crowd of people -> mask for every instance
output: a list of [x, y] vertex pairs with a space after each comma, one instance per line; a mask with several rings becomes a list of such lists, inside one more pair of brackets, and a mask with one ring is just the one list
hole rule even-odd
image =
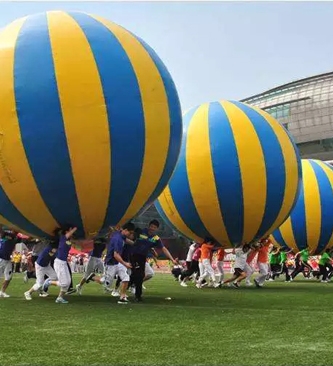
[[[3, 230], [0, 242], [0, 277], [5, 277], [0, 292], [0, 297], [10, 297], [7, 293], [13, 272], [25, 271], [24, 281], [35, 280], [33, 286], [23, 294], [29, 302], [35, 293], [47, 298], [50, 285], [60, 288], [55, 302], [63, 304], [68, 303], [66, 296], [76, 292], [81, 294], [85, 285], [92, 282], [102, 285], [105, 291], [119, 298], [118, 304], [128, 304], [128, 291], [134, 293], [134, 301], [142, 302], [143, 283], [153, 277], [154, 273], [151, 262], [158, 266], [156, 249], [162, 251], [171, 262], [173, 267], [172, 272], [182, 287], [187, 287], [190, 279], [199, 290], [206, 286], [217, 288], [228, 286], [239, 288], [243, 279], [246, 286], [263, 287], [266, 281], [272, 281], [284, 274], [286, 282], [290, 282], [301, 272], [306, 278], [315, 277], [322, 282], [328, 282], [333, 275], [332, 250], [328, 248], [321, 256], [311, 257], [308, 247], [299, 252], [291, 259], [291, 251], [275, 247], [268, 237], [254, 243], [240, 245], [232, 251], [233, 261], [233, 272], [231, 278], [226, 278], [224, 268], [227, 252], [211, 238], [207, 238], [201, 243], [192, 243], [188, 251], [185, 265], [174, 259], [157, 234], [159, 222], [153, 219], [147, 228], [142, 230], [129, 222], [121, 228], [111, 228], [107, 236], [94, 238], [92, 251], [87, 255], [70, 255], [72, 240], [77, 228], [68, 227], [55, 229], [53, 238], [49, 240], [36, 240], [30, 252], [24, 251], [20, 253], [15, 251], [16, 245], [21, 239], [15, 231]], [[72, 272], [83, 273], [82, 280], [74, 287]], [[259, 274], [251, 282], [254, 272]]]

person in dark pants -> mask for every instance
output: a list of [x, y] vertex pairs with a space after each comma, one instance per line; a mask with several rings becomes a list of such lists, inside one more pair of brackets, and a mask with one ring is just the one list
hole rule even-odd
[[320, 259], [319, 261], [320, 275], [322, 275], [322, 279], [321, 282], [327, 282], [328, 277], [329, 273], [327, 264], [328, 265], [330, 263], [331, 259], [330, 253], [330, 249], [326, 249], [324, 253], [322, 254]]
[[152, 220], [149, 224], [148, 228], [142, 230], [142, 233], [138, 237], [133, 246], [132, 251], [131, 259], [132, 269], [132, 280], [135, 286], [135, 298], [137, 302], [142, 302], [142, 285], [145, 274], [145, 269], [146, 259], [150, 250], [153, 248], [157, 248], [161, 249], [167, 258], [171, 260], [173, 264], [177, 264], [177, 262], [170, 253], [164, 246], [160, 238], [156, 233], [158, 230], [160, 225], [157, 220]]
[[296, 254], [295, 259], [296, 268], [294, 270], [291, 275], [291, 280], [293, 280], [298, 274], [302, 272], [304, 273], [304, 270], [307, 269], [311, 274], [312, 268], [308, 263], [309, 257], [309, 250], [307, 247]]
[[280, 258], [281, 274], [285, 273], [285, 282], [290, 282], [290, 278], [289, 271], [287, 264], [287, 259], [288, 261], [287, 254], [292, 251], [287, 251], [286, 249], [282, 249], [280, 252]]

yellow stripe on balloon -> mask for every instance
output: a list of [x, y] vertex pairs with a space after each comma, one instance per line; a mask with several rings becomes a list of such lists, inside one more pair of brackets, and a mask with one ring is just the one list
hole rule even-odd
[[[192, 195], [194, 204], [197, 210], [199, 217], [209, 233], [220, 243], [228, 244], [229, 240], [222, 217], [215, 180], [211, 152], [211, 148], [209, 134], [209, 104], [204, 104], [196, 111], [192, 117], [187, 131], [186, 148], [186, 163], [188, 180], [191, 192], [196, 192]], [[205, 172], [204, 177], [202, 172]]]
[[272, 128], [278, 140], [281, 147], [284, 160], [285, 170], [285, 192], [283, 202], [279, 213], [275, 221], [269, 230], [267, 230], [267, 234], [270, 234], [275, 228], [280, 226], [283, 222], [283, 221], [287, 216], [290, 210], [290, 204], [295, 196], [297, 191], [299, 182], [297, 173], [298, 167], [297, 160], [295, 152], [294, 147], [287, 132], [282, 128], [280, 126], [279, 122], [266, 112], [256, 107], [250, 106], [253, 108], [261, 115], [263, 116]]
[[9, 228], [21, 233], [25, 234], [29, 236], [32, 236], [32, 234], [28, 233], [23, 231], [15, 225], [9, 221], [1, 215], [0, 216], [0, 223], [8, 227]]
[[[111, 171], [111, 157], [110, 148], [109, 125], [103, 90], [96, 62], [85, 34], [75, 20], [66, 13], [60, 12], [51, 12], [47, 14], [50, 40], [53, 54], [54, 66], [69, 152], [78, 201], [85, 231], [88, 236], [93, 234], [93, 230], [102, 226], [105, 218], [110, 191]], [[64, 38], [64, 30], [72, 36]], [[91, 192], [99, 192], [99, 195], [92, 195]], [[78, 66], [77, 60], [81, 60]]]
[[[49, 211], [39, 192], [38, 188], [34, 179], [26, 156], [21, 137], [19, 122], [16, 112], [16, 103], [14, 91], [14, 69], [15, 47], [19, 33], [26, 19], [22, 18], [14, 22], [0, 33], [0, 43], [2, 47], [0, 50], [0, 162], [0, 179], [2, 187], [11, 202], [26, 219], [46, 233], [51, 234], [55, 227], [59, 226]], [[15, 149], [15, 154], [11, 154], [13, 149]], [[1, 123], [1, 121], [6, 121], [6, 123]]]
[[233, 133], [237, 150], [243, 190], [243, 200], [244, 224], [243, 241], [251, 241], [255, 236], [261, 226], [266, 204], [267, 184], [265, 162], [262, 148], [256, 131], [250, 120], [244, 112], [232, 103], [224, 101], [221, 103], [228, 117]]
[[182, 233], [186, 236], [200, 243], [203, 239], [195, 234], [185, 223], [182, 219], [174, 203], [169, 186], [167, 186], [163, 192], [159, 197], [158, 200], [166, 216], [175, 227]]
[[[304, 191], [304, 196], [305, 218], [306, 222], [307, 242], [312, 244], [312, 246], [309, 246], [310, 253], [314, 253], [318, 246], [319, 241], [320, 237], [321, 227], [321, 210], [320, 193], [317, 178], [314, 170], [309, 160], [302, 160], [303, 183]], [[311, 191], [311, 194], [307, 193]]]
[[143, 163], [141, 175], [135, 194], [127, 210], [118, 224], [122, 224], [132, 218], [142, 207], [155, 189], [163, 173], [169, 147], [170, 129], [170, 120], [167, 96], [162, 78], [154, 62], [148, 53], [137, 39], [129, 32], [123, 28], [98, 16], [91, 16], [109, 29], [118, 40], [127, 54], [134, 70], [140, 90], [145, 122], [145, 147]]
[[287, 243], [288, 243], [288, 247], [290, 247], [295, 253], [299, 251], [298, 247], [296, 243], [292, 225], [291, 217], [287, 217], [289, 218], [281, 225], [279, 229], [282, 237], [286, 244]]

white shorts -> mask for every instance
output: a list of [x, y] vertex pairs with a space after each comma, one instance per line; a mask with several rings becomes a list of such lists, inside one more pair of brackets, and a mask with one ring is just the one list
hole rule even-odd
[[69, 287], [71, 282], [71, 278], [67, 263], [66, 261], [63, 261], [57, 258], [56, 258], [54, 262], [54, 269], [58, 278], [58, 284], [62, 291], [67, 291]]
[[118, 275], [122, 282], [129, 282], [130, 278], [128, 271], [128, 270], [123, 264], [119, 263], [115, 265], [107, 265], [106, 268], [106, 277], [108, 281], [108, 286], [112, 286], [111, 285], [116, 275]]
[[154, 275], [154, 271], [153, 269], [147, 261], [145, 264], [145, 276], [148, 277], [153, 277]]
[[94, 257], [90, 256], [88, 261], [86, 267], [84, 278], [87, 278], [90, 274], [95, 272], [97, 270], [102, 273], [104, 272], [104, 267], [103, 262], [101, 258]]
[[35, 265], [36, 275], [36, 287], [38, 287], [38, 289], [43, 285], [44, 281], [45, 275], [49, 277], [52, 281], [57, 281], [57, 275], [55, 271], [51, 266], [50, 264], [46, 267], [41, 267], [36, 261]]
[[11, 279], [12, 275], [12, 264], [10, 260], [8, 260], [0, 259], [0, 279], [3, 275], [6, 281], [8, 281]]

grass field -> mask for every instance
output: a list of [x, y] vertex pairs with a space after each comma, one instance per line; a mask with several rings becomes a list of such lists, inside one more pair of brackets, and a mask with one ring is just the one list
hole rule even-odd
[[[181, 288], [171, 275], [156, 275], [147, 285], [144, 304], [117, 305], [116, 299], [102, 293], [102, 288], [94, 283], [85, 286], [83, 296], [69, 295], [70, 304], [54, 304], [56, 289], [50, 288], [51, 295], [47, 298], [34, 297], [32, 301], [26, 301], [22, 293], [34, 283], [24, 284], [21, 275], [16, 274], [7, 292], [13, 296], [7, 299], [0, 298], [0, 365], [192, 365], [265, 365], [269, 366], [296, 365], [333, 365], [333, 283], [325, 284], [300, 279], [292, 283], [276, 282], [267, 282], [264, 289], [249, 288], [197, 289], [193, 287]], [[75, 275], [76, 284], [80, 277]]]

